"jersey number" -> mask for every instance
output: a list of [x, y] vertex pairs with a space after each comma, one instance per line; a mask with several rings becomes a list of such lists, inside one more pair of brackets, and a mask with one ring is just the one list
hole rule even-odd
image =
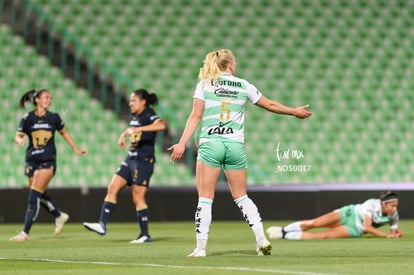
[[221, 102], [221, 106], [220, 121], [222, 122], [226, 122], [230, 120], [230, 115], [231, 111], [230, 109], [225, 106], [227, 106], [231, 105], [231, 102]]

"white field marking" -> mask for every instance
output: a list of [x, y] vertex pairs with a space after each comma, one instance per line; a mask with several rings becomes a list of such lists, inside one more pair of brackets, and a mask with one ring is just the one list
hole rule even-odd
[[235, 271], [258, 272], [265, 273], [284, 274], [307, 275], [334, 275], [336, 274], [320, 273], [313, 272], [295, 271], [284, 270], [274, 269], [266, 269], [242, 267], [227, 267], [225, 266], [221, 267], [199, 266], [182, 266], [174, 265], [152, 264], [146, 263], [140, 264], [129, 263], [113, 262], [107, 262], [85, 261], [66, 260], [56, 259], [27, 258], [10, 258], [0, 257], [0, 260], [7, 261], [22, 261], [45, 262], [57, 263], [78, 264], [106, 265], [125, 266], [136, 266], [165, 268], [180, 269], [193, 269], [216, 270], [228, 270]]

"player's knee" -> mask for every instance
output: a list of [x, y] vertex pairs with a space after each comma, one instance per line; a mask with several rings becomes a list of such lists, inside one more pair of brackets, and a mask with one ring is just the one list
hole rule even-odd
[[310, 227], [314, 228], [319, 226], [318, 222], [314, 220], [310, 220], [308, 224], [309, 224]]
[[113, 197], [117, 197], [116, 196], [119, 191], [119, 188], [115, 186], [110, 184], [107, 188], [107, 196]]

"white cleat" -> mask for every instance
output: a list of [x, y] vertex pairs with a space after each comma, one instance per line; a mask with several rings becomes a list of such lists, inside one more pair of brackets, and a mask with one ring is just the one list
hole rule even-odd
[[206, 257], [206, 251], [204, 250], [200, 250], [196, 249], [186, 257]]
[[275, 226], [271, 226], [273, 227], [269, 227], [266, 231], [268, 234], [270, 239], [282, 239], [283, 237], [283, 228], [281, 227]]
[[131, 244], [144, 243], [148, 242], [152, 242], [152, 241], [151, 237], [146, 235], [142, 235], [142, 236], [140, 235], [137, 239], [130, 241]]
[[257, 250], [258, 256], [271, 255], [272, 246], [271, 245], [269, 241], [265, 239], [257, 246]]
[[69, 215], [67, 213], [61, 212], [61, 215], [55, 219], [55, 225], [56, 225], [54, 233], [55, 235], [59, 235], [63, 230], [63, 228], [65, 224], [69, 219]]
[[99, 223], [90, 223], [84, 222], [83, 224], [85, 228], [98, 234], [102, 236], [106, 234], [106, 229]]
[[23, 231], [20, 232], [16, 235], [12, 237], [9, 239], [10, 241], [21, 242], [29, 240], [28, 235], [28, 234]]

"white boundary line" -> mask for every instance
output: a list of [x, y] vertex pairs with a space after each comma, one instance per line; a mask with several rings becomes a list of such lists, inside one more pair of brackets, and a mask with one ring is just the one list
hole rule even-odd
[[55, 263], [78, 264], [105, 265], [124, 266], [135, 266], [152, 267], [161, 268], [184, 269], [191, 269], [214, 270], [228, 270], [232, 271], [255, 272], [281, 274], [307, 275], [335, 275], [333, 274], [298, 271], [281, 270], [275, 269], [265, 269], [257, 268], [222, 266], [223, 267], [199, 266], [183, 266], [175, 265], [153, 264], [148, 263], [138, 264], [131, 263], [111, 262], [82, 261], [55, 259], [29, 258], [10, 258], [0, 257], [0, 261], [22, 261], [45, 262]]

